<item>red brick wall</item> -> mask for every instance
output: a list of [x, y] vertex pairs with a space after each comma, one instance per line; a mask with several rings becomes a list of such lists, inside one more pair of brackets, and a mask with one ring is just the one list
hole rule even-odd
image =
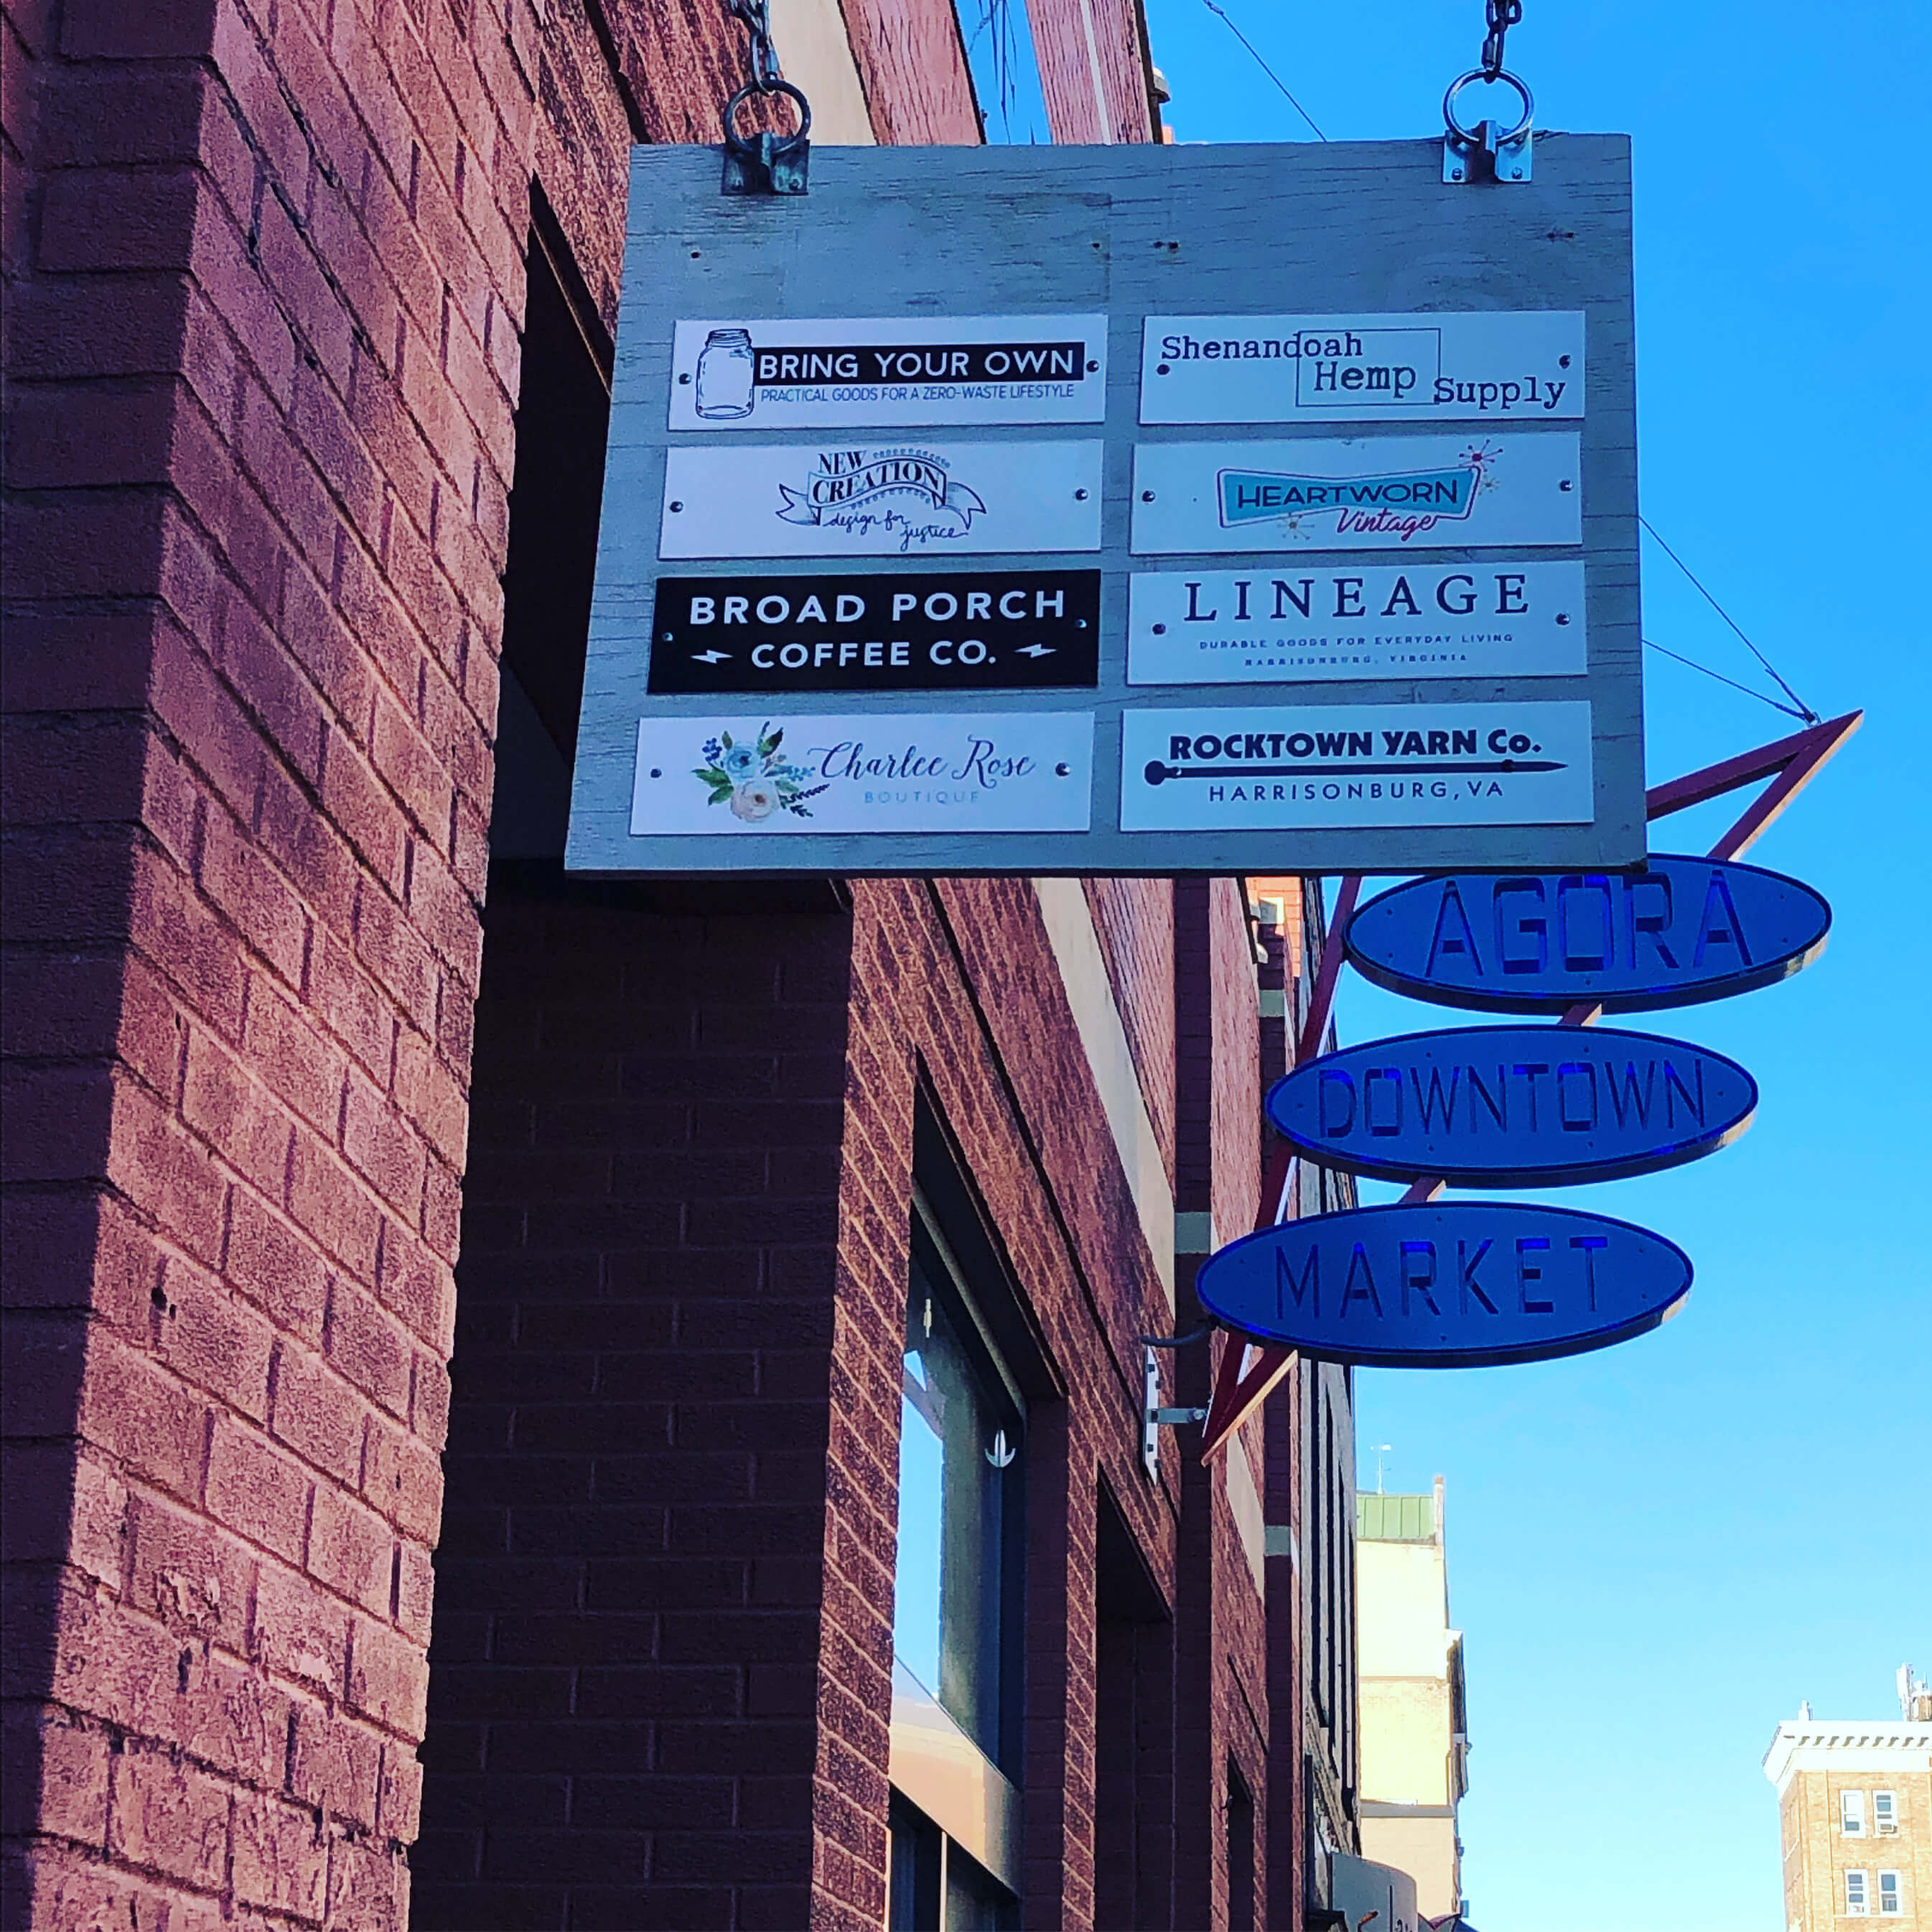
[[222, 1913], [374, 1928], [402, 1922], [421, 1732], [478, 926], [532, 100], [516, 44], [528, 14], [188, 0], [134, 8], [88, 0], [62, 9], [9, 8], [7, 407], [8, 1290], [17, 1494], [8, 1549], [9, 1786], [26, 1796], [10, 1846], [10, 1910], [39, 1925], [212, 1922]]
[[1165, 879], [1094, 878], [1082, 883], [1142, 1089], [1171, 1183], [1174, 1178], [1175, 1155], [1175, 1026], [1173, 880]]
[[[608, 324], [620, 268], [624, 142], [710, 136], [739, 38], [706, 8], [531, 0], [4, 0], [6, 1292], [8, 1346], [6, 1744], [9, 1913], [38, 1925], [338, 1924], [370, 1932], [406, 1916], [454, 1318], [509, 485], [533, 173]], [[824, 1631], [807, 1692], [800, 1657], [740, 1652], [716, 1712], [651, 1710], [649, 1774], [674, 1772], [677, 1746], [732, 1784], [734, 1831], [766, 1831], [773, 1857], [760, 1873], [731, 1865], [704, 1833], [650, 1839], [652, 1871], [717, 1894], [722, 1866], [734, 1910], [790, 1911], [808, 1842], [816, 1922], [873, 1922], [880, 1884], [890, 1540], [914, 1068], [923, 1065], [1038, 1312], [1062, 1402], [1041, 1409], [1034, 1628], [1043, 1649], [1027, 1777], [1038, 1923], [1084, 1916], [1091, 1895], [1091, 1734], [1095, 1483], [1105, 1474], [1172, 1601], [1179, 1452], [1169, 1445], [1162, 1483], [1141, 1476], [1134, 1335], [1168, 1316], [1025, 882], [859, 889], [849, 1058], [836, 1173], [818, 1144], [805, 1211], [842, 1230], [836, 1268], [792, 1286], [811, 1340], [786, 1351], [692, 1348], [809, 1410], [829, 1390], [822, 1452], [810, 1430], [779, 1446], [679, 1444], [706, 1462], [698, 1504], [638, 1505], [670, 1544], [748, 1482], [798, 1484], [824, 1525], [816, 1556], [778, 1550], [714, 1581], [722, 1598], [774, 1571], [782, 1622], [821, 1602]], [[868, 101], [882, 135], [972, 138], [944, 0], [849, 0]], [[508, 1247], [499, 1210], [584, 1234], [568, 1150], [526, 1169], [498, 1157], [472, 1197], [477, 1280]], [[543, 1695], [572, 1676], [619, 1696], [716, 1695], [728, 1665], [652, 1659], [651, 1682], [571, 1651], [600, 1612], [526, 1624]], [[716, 1226], [718, 1169], [672, 1166], [634, 1122], [604, 1150], [620, 1179], [670, 1190], [681, 1240], [713, 1230], [774, 1256], [801, 1244]], [[1156, 914], [1142, 957], [1102, 923], [1152, 1107], [1170, 1001]], [[526, 1349], [489, 1325], [524, 1304], [483, 1292], [476, 1317], [482, 1387], [583, 1353], [561, 1328]], [[1117, 134], [1144, 110], [1124, 9], [1096, 6]], [[634, 1348], [601, 1335], [592, 1374], [646, 1375], [662, 1293], [624, 1303]], [[766, 1713], [796, 1743], [816, 1718], [809, 1769], [773, 1772], [742, 1726]], [[594, 1251], [656, 1253], [668, 1238], [648, 1211]], [[455, 1700], [478, 1612], [452, 1603], [446, 1620]], [[1048, 85], [1063, 118], [1084, 63], [1047, 50]], [[507, 1750], [544, 1733], [539, 1715], [490, 1718]], [[460, 1882], [460, 1832], [440, 1838], [434, 1882]], [[452, 1563], [482, 1562], [473, 1518], [452, 1522]], [[1043, 45], [1077, 20], [1064, 2], [1037, 9]], [[602, 1558], [543, 1552], [552, 1577]], [[749, 956], [774, 944], [769, 922], [748, 920]]]
[[1154, 138], [1141, 9], [1106, 4], [1105, 0], [1030, 0], [1030, 8], [1045, 98], [1057, 142], [1108, 143], [1146, 141]]

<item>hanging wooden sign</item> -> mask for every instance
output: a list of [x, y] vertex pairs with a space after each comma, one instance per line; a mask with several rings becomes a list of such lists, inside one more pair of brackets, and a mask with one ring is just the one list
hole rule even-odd
[[[634, 150], [598, 558], [565, 862], [578, 873], [1178, 874], [1610, 868], [1640, 864], [1645, 846], [1628, 142], [1580, 135], [1552, 146], [1529, 195], [1478, 195], [1442, 182], [1440, 142], [818, 150], [807, 196], [721, 196], [716, 151], [664, 143]], [[692, 746], [782, 734], [785, 754], [862, 743], [872, 787], [836, 774], [714, 805]], [[994, 788], [968, 781], [982, 740], [1034, 767]]]
[[1611, 1012], [1657, 1010], [1717, 1000], [1768, 985], [1802, 970], [1822, 952], [1831, 924], [1831, 908], [1821, 895], [1796, 880], [1736, 861], [1653, 854], [1643, 872], [1483, 875], [1459, 873], [1413, 880], [1372, 898], [1355, 912], [1345, 935], [1348, 958], [1364, 976], [1385, 988], [1433, 1003], [1483, 1011], [1556, 1012], [1579, 1002], [1597, 1003]]
[[1316, 1358], [1377, 1367], [1462, 1368], [1550, 1359], [1598, 1349], [1646, 1333], [1676, 1312], [1688, 1294], [1694, 1274], [1688, 1256], [1665, 1238], [1620, 1220], [1569, 1210], [1515, 1203], [1442, 1202], [1364, 1208], [1282, 1224], [1233, 1242], [1210, 1256], [1196, 1275], [1196, 1291], [1204, 1310], [1232, 1328]]
[[1356, 1174], [1403, 1180], [1434, 1175], [1456, 1186], [1523, 1188], [1600, 1181], [1663, 1170], [1712, 1154], [1732, 1142], [1748, 1127], [1759, 1098], [1754, 1080], [1735, 1061], [1694, 1046], [1636, 1032], [1543, 1026], [1471, 1028], [1414, 1034], [1343, 1048], [1300, 1065], [1273, 1087], [1265, 1100], [1268, 1118], [1293, 1146], [1324, 1166]]

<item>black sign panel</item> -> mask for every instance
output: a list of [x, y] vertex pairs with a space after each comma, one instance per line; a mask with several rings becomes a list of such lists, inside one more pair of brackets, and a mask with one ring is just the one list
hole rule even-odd
[[1094, 688], [1098, 683], [1100, 572], [1086, 570], [890, 574], [843, 573], [779, 577], [661, 578], [657, 584], [648, 688], [654, 694], [988, 690], [1002, 688]]

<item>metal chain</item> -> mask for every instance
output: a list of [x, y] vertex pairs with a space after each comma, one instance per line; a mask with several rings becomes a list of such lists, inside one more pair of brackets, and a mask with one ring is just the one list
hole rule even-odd
[[[771, 34], [769, 14], [769, 0], [725, 0], [728, 13], [745, 25], [749, 38], [749, 53], [752, 88], [761, 93], [772, 92], [783, 78]], [[1515, 1], [1520, 12], [1520, 0]]]
[[1480, 58], [1480, 72], [1484, 80], [1493, 82], [1502, 74], [1504, 65], [1504, 41], [1508, 28], [1520, 21], [1522, 10], [1522, 0], [1486, 0], [1486, 34]]

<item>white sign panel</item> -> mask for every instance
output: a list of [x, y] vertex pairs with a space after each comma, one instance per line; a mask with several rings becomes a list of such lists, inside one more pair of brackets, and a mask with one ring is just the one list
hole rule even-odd
[[831, 447], [814, 444], [674, 448], [668, 450], [658, 554], [665, 559], [805, 557], [1094, 551], [1100, 547], [1102, 444], [1084, 440]]
[[1283, 708], [1260, 704], [1185, 710], [1131, 709], [1123, 717], [1120, 822], [1124, 830], [1186, 831], [1319, 827], [1452, 827], [1587, 821], [1593, 811], [1591, 706], [1585, 701], [1472, 705], [1329, 706]]
[[632, 836], [692, 835], [756, 844], [779, 834], [1085, 832], [1090, 824], [1094, 718], [1090, 711], [1059, 712], [923, 713], [646, 717], [638, 725], [631, 814]]
[[1049, 314], [968, 317], [679, 320], [675, 326], [668, 424], [673, 430], [760, 430], [867, 427], [1100, 422], [1105, 411], [1107, 328], [1104, 315]]
[[1270, 684], [1307, 681], [1582, 675], [1587, 668], [1583, 564], [1580, 561], [1485, 561], [1480, 564], [1295, 566], [1244, 571], [1136, 573], [1130, 580], [1128, 678], [1133, 685]]
[[1136, 448], [1132, 547], [1136, 554], [1264, 552], [1284, 549], [1401, 550], [1509, 545], [1577, 545], [1582, 538], [1580, 440], [1574, 433], [1519, 434], [1206, 443], [1142, 443]]
[[1484, 313], [1393, 315], [1243, 315], [1150, 316], [1144, 322], [1140, 420], [1148, 424], [1266, 424], [1325, 420], [1529, 421], [1581, 418], [1584, 412], [1584, 316], [1576, 312]]

